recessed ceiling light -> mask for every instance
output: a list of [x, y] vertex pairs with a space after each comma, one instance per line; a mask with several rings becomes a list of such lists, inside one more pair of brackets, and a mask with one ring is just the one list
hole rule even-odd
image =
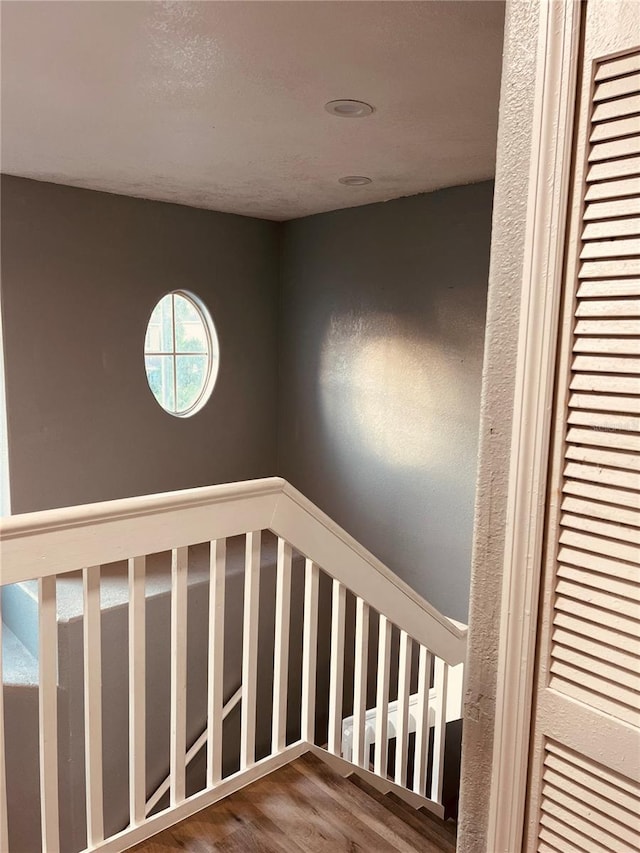
[[339, 117], [352, 118], [357, 118], [371, 115], [374, 111], [374, 107], [364, 102], [351, 99], [341, 99], [331, 101], [325, 104], [325, 110], [330, 113]]
[[349, 186], [363, 186], [372, 183], [372, 179], [368, 177], [364, 176], [345, 176], [338, 179], [339, 183]]

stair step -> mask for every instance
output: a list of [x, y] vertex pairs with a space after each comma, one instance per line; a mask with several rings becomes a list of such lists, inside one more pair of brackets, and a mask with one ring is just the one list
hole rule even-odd
[[386, 796], [388, 800], [392, 801], [404, 809], [409, 811], [418, 816], [422, 819], [425, 826], [429, 826], [431, 830], [442, 840], [442, 843], [452, 845], [451, 850], [455, 853], [457, 838], [457, 826], [454, 820], [442, 820], [424, 808], [416, 810], [413, 809], [393, 792], [389, 792]]
[[28, 649], [4, 622], [2, 628], [2, 676], [4, 685], [34, 685], [38, 683], [38, 662]]
[[317, 786], [321, 786], [332, 799], [347, 810], [347, 820], [352, 820], [354, 813], [363, 815], [367, 825], [379, 836], [393, 845], [392, 849], [400, 851], [416, 850], [426, 853], [436, 852], [438, 848], [425, 848], [423, 837], [403, 820], [392, 814], [390, 810], [346, 779], [338, 775], [321, 759], [311, 754], [306, 754], [292, 765], [300, 773], [312, 778]]
[[455, 853], [456, 849], [455, 835], [453, 839], [449, 830], [444, 828], [443, 822], [429, 813], [414, 809], [393, 793], [383, 794], [357, 775], [353, 774], [348, 778], [349, 782], [362, 791], [369, 797], [377, 802], [398, 818], [403, 821], [423, 838], [423, 850], [427, 853], [434, 851], [446, 851], [446, 853]]

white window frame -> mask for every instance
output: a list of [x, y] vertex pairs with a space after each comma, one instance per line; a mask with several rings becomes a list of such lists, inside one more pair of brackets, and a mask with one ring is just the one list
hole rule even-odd
[[7, 413], [5, 385], [5, 375], [3, 329], [1, 301], [0, 299], [0, 517], [9, 516], [11, 512], [8, 436]]

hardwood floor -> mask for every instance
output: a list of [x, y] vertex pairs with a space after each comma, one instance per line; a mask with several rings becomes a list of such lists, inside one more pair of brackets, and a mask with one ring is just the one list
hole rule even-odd
[[318, 758], [308, 754], [132, 849], [136, 853], [208, 853], [215, 850], [231, 853], [385, 853], [455, 853], [455, 828], [453, 824], [440, 821], [429, 814], [416, 811], [392, 795], [383, 795], [356, 777], [344, 780]]

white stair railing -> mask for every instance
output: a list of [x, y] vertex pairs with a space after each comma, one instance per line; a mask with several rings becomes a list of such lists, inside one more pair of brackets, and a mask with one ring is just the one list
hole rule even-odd
[[[0, 534], [0, 585], [37, 579], [39, 595], [39, 641], [40, 822], [43, 853], [61, 851], [58, 752], [58, 626], [56, 616], [57, 576], [82, 571], [84, 602], [83, 621], [86, 841], [86, 851], [122, 851], [312, 749], [343, 772], [358, 772], [382, 790], [394, 790], [415, 806], [426, 806], [441, 816], [448, 669], [464, 662], [467, 633], [444, 617], [284, 480], [273, 478], [12, 517], [4, 521]], [[105, 838], [103, 775], [102, 673], [109, 647], [101, 648], [101, 566], [123, 560], [128, 564], [128, 665], [129, 812], [122, 830]], [[168, 787], [170, 805], [149, 817], [145, 719], [149, 700], [145, 581], [147, 556], [166, 551], [171, 552], [170, 627], [170, 764], [168, 780], [151, 798], [154, 805]], [[242, 633], [241, 716], [238, 771], [224, 775], [222, 756], [224, 719], [230, 709], [223, 706], [226, 539], [245, 535], [244, 604]], [[201, 641], [208, 650], [206, 730], [191, 750], [187, 751], [188, 585], [190, 546], [209, 542], [208, 628]], [[277, 536], [271, 737], [266, 756], [256, 761], [257, 738], [258, 674], [262, 530]], [[304, 571], [299, 694], [290, 694], [292, 576]], [[11, 803], [5, 801], [12, 784], [4, 768], [3, 736], [5, 724], [0, 694], [0, 847], [11, 851]], [[206, 777], [198, 793], [187, 795], [186, 769], [189, 757], [206, 744]], [[330, 637], [323, 635], [322, 589], [331, 584]], [[351, 746], [344, 747], [345, 707], [351, 711]], [[395, 765], [389, 774], [389, 737], [395, 737]], [[409, 735], [415, 732], [413, 762], [409, 756]], [[345, 659], [353, 664], [353, 679], [346, 677]], [[290, 716], [293, 708], [299, 721], [292, 734]], [[389, 694], [397, 670], [397, 696]], [[378, 636], [377, 650], [370, 640], [372, 631]], [[367, 698], [375, 695], [375, 707], [368, 708]]]

